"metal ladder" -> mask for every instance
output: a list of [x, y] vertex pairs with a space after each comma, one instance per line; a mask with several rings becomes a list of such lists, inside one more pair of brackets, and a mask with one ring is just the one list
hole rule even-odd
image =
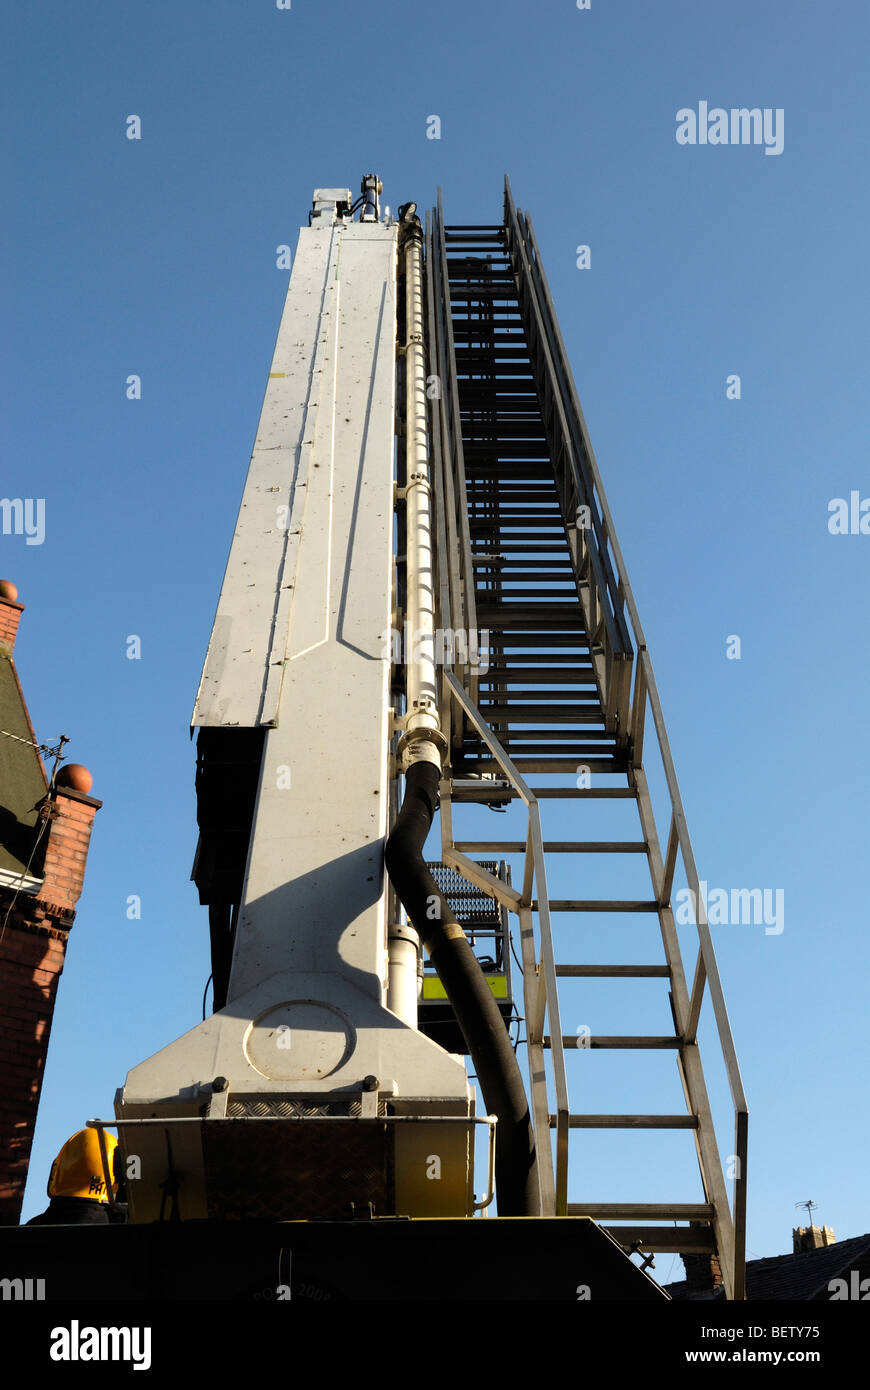
[[[496, 226], [445, 226], [440, 196], [426, 226], [429, 368], [440, 384], [430, 413], [441, 629], [469, 634], [489, 633], [481, 663], [474, 640], [458, 641], [444, 660], [441, 716], [452, 750], [441, 789], [442, 859], [495, 897], [519, 919], [531, 1102], [539, 1148], [543, 1214], [592, 1216], [596, 1221], [626, 1223], [607, 1227], [627, 1250], [715, 1253], [728, 1298], [744, 1298], [747, 1109], [695, 863], [648, 653], [558, 326], [530, 219], [517, 210], [506, 178], [504, 223]], [[588, 1036], [582, 1044], [592, 1049], [671, 1051], [675, 1056], [687, 1110], [679, 1114], [587, 1114], [569, 1109], [566, 1056], [579, 1042], [561, 1031], [559, 980], [666, 979], [674, 1032], [661, 1035]], [[693, 1133], [704, 1201], [677, 1203], [601, 1202], [568, 1198], [569, 1141], [572, 1131], [688, 1129]], [[591, 913], [646, 914], [657, 917], [663, 960], [641, 964], [595, 964], [556, 960], [552, 914], [566, 914], [571, 922]], [[584, 856], [614, 856], [619, 864], [645, 856], [652, 886], [650, 898], [549, 899], [546, 867], [570, 854], [582, 882]], [[734, 1206], [729, 1203], [696, 1036], [708, 985], [735, 1111]], [[622, 840], [544, 840], [541, 825], [541, 801], [619, 805], [638, 820]], [[454, 839], [454, 808], [484, 802], [498, 808], [524, 802], [528, 816], [525, 839]], [[687, 986], [671, 899], [678, 866], [694, 896], [698, 949], [691, 992]], [[648, 710], [669, 804], [661, 835], [642, 761]], [[471, 857], [523, 855], [522, 887], [507, 887]], [[527, 775], [550, 777], [549, 785], [529, 787]]]

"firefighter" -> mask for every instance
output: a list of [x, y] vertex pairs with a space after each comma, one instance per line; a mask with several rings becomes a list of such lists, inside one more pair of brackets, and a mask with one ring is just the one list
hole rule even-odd
[[[104, 1168], [98, 1134], [92, 1127], [77, 1132], [65, 1143], [52, 1165], [47, 1186], [50, 1201], [47, 1209], [29, 1221], [27, 1225], [43, 1224], [56, 1225], [102, 1224], [126, 1219], [126, 1207], [111, 1205], [107, 1191], [108, 1174]], [[116, 1137], [104, 1132], [107, 1156], [112, 1173], [112, 1194], [119, 1192], [118, 1163], [120, 1156]]]

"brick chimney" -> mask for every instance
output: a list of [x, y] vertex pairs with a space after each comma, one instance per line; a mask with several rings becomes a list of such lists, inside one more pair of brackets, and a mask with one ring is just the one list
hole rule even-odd
[[719, 1260], [718, 1256], [710, 1253], [694, 1252], [680, 1255], [684, 1265], [688, 1292], [695, 1294], [711, 1293], [723, 1284]]
[[0, 1019], [0, 1226], [19, 1223], [59, 977], [63, 968], [68, 937], [82, 889], [92, 826], [101, 802], [90, 796], [90, 774], [76, 765], [61, 768], [54, 787], [49, 787], [12, 659], [11, 648], [22, 609], [13, 586], [0, 583], [0, 632], [7, 634], [5, 650], [0, 644]]
[[40, 900], [46, 900], [68, 912], [73, 911], [81, 894], [93, 821], [101, 802], [71, 787], [57, 785], [51, 794], [48, 811], [52, 821], [43, 866], [43, 886], [40, 892]]
[[0, 649], [11, 655], [14, 647], [20, 617], [25, 605], [17, 602], [17, 588], [8, 581], [0, 581]]

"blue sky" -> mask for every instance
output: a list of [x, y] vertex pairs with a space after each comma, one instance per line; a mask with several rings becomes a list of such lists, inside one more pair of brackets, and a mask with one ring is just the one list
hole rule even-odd
[[[85, 1118], [107, 1114], [128, 1069], [197, 1022], [209, 967], [207, 919], [188, 880], [196, 841], [193, 748], [187, 730], [287, 286], [275, 247], [295, 243], [315, 185], [356, 186], [365, 171], [382, 176], [385, 202], [431, 206], [442, 184], [447, 222], [498, 222], [506, 171], [517, 203], [531, 214], [655, 666], [701, 874], [712, 884], [770, 887], [785, 892], [784, 932], [729, 926], [713, 929], [751, 1112], [749, 1252], [758, 1257], [788, 1250], [795, 1202], [810, 1197], [841, 1239], [870, 1229], [864, 1178], [867, 942], [867, 535], [831, 535], [830, 500], [870, 495], [866, 225], [870, 222], [866, 170], [868, 9], [859, 3], [591, 3], [406, 4], [200, 0], [47, 5], [38, 0], [4, 16], [2, 453], [2, 495], [46, 498], [45, 542], [0, 535], [0, 569], [26, 605], [15, 655], [38, 738], [70, 734], [69, 758], [89, 765], [102, 807], [58, 997], [24, 1216], [41, 1209], [50, 1158]], [[699, 105], [783, 109], [784, 147], [678, 145], [676, 112]], [[142, 660], [126, 660], [127, 635], [141, 636]], [[125, 399], [129, 374], [141, 376], [142, 400]], [[126, 899], [141, 895], [142, 920], [126, 920]], [[141, 116], [142, 140], [125, 138], [128, 115]], [[737, 373], [742, 398], [726, 400], [726, 377]], [[726, 638], [741, 636], [741, 660], [726, 658]], [[591, 246], [591, 268], [576, 268], [577, 245]], [[441, 116], [441, 140], [426, 139], [429, 115]]]

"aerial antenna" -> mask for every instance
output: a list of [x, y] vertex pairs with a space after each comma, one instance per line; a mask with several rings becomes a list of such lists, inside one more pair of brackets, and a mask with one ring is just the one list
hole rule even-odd
[[812, 1199], [795, 1203], [795, 1207], [802, 1207], [807, 1209], [809, 1223], [811, 1227], [813, 1225], [812, 1216], [812, 1211], [817, 1209], [817, 1205]]

